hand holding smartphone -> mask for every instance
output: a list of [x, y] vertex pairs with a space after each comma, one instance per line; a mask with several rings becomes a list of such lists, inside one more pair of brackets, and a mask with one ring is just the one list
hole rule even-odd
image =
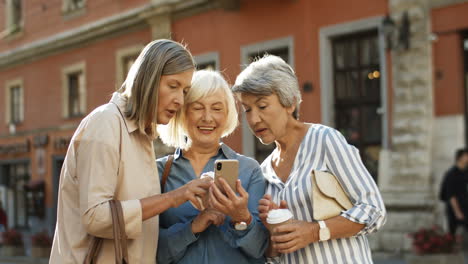
[[219, 183], [218, 181], [221, 177], [222, 178], [226, 181], [233, 191], [236, 192], [236, 182], [238, 178], [238, 160], [232, 159], [227, 159], [223, 160], [216, 160], [214, 165], [215, 173], [215, 185], [216, 183], [219, 189], [224, 190], [223, 189]]

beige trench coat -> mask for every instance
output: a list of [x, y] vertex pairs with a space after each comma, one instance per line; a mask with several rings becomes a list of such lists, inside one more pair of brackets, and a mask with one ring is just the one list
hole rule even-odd
[[[129, 239], [128, 243], [129, 263], [155, 264], [158, 238], [159, 220], [157, 216], [142, 222], [142, 210], [139, 199], [160, 193], [160, 186], [153, 148], [152, 139], [140, 133], [137, 129], [136, 123], [125, 118], [122, 114], [125, 102], [118, 93], [114, 93], [110, 103], [97, 108], [84, 119], [77, 129], [72, 139], [62, 168], [59, 188], [57, 222], [50, 260], [54, 264], [83, 263], [90, 239], [94, 236], [112, 239], [112, 222], [108, 200], [116, 199], [122, 202], [126, 233]], [[112, 240], [105, 240], [97, 263], [114, 263], [114, 249]]]

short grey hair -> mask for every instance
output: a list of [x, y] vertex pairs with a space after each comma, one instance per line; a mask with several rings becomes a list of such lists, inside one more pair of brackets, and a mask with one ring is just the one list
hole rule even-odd
[[186, 47], [174, 41], [165, 39], [159, 39], [151, 42], [145, 46], [131, 67], [127, 76], [119, 91], [126, 99], [126, 105], [125, 114], [127, 118], [136, 121], [139, 131], [144, 134], [154, 137], [156, 136], [156, 129], [157, 111], [159, 92], [159, 86], [162, 75], [169, 75], [181, 73], [195, 68], [195, 63], [192, 56]]
[[299, 117], [299, 107], [302, 100], [300, 91], [298, 81], [293, 69], [282, 59], [280, 57], [272, 55], [267, 55], [253, 62], [237, 76], [235, 84], [232, 88], [233, 93], [244, 93], [258, 95], [268, 96], [273, 94], [277, 95], [282, 106], [286, 107], [295, 106], [295, 110], [292, 116], [297, 120]]
[[226, 119], [226, 126], [221, 136], [222, 138], [231, 134], [239, 124], [237, 108], [234, 96], [228, 84], [219, 72], [208, 70], [200, 70], [195, 72], [192, 79], [191, 88], [185, 98], [185, 103], [183, 107], [167, 125], [159, 125], [157, 130], [162, 141], [167, 145], [184, 149], [188, 149], [192, 143], [187, 132], [186, 122], [186, 110], [189, 105], [203, 98], [218, 92], [220, 91], [225, 95], [227, 116]]

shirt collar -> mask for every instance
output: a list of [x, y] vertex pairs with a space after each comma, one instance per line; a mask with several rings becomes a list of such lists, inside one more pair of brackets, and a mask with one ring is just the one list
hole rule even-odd
[[[218, 156], [221, 154], [228, 159], [236, 159], [236, 152], [229, 147], [225, 144], [221, 142], [220, 144], [220, 148], [218, 149], [218, 153], [214, 156]], [[174, 156], [174, 160], [176, 160], [181, 157], [183, 157], [183, 153], [182, 149], [178, 148], [175, 151]]]
[[129, 119], [124, 115], [126, 103], [127, 103], [126, 99], [119, 93], [118, 92], [114, 92], [110, 101], [110, 102], [115, 104], [118, 107], [119, 111], [123, 118], [128, 132], [131, 133], [137, 130], [138, 128], [137, 124], [136, 124], [135, 120], [131, 120]]

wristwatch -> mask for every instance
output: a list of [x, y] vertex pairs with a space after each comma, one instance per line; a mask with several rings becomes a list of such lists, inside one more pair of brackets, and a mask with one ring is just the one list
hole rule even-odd
[[253, 219], [252, 220], [252, 215], [249, 215], [249, 220], [248, 218], [247, 222], [242, 221], [238, 222], [234, 222], [233, 225], [234, 223], [234, 229], [240, 231], [246, 230], [248, 226]]
[[318, 223], [320, 227], [319, 232], [319, 241], [325, 241], [329, 240], [331, 236], [329, 228], [327, 227], [325, 222], [321, 220], [319, 220]]
[[241, 231], [246, 230], [248, 225], [247, 224], [246, 222], [236, 222], [234, 225], [235, 230]]

